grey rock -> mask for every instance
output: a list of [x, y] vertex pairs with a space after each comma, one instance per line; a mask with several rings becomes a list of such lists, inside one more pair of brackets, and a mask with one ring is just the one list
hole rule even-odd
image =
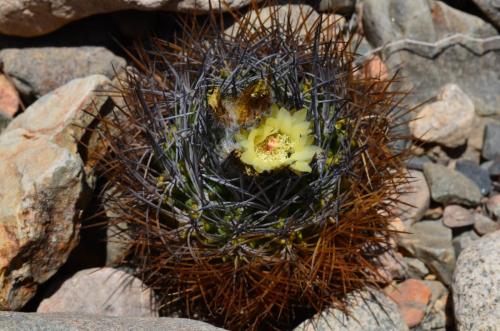
[[450, 284], [455, 261], [455, 256], [452, 244], [452, 230], [446, 227], [439, 221], [422, 221], [412, 225], [409, 230], [410, 234], [400, 236], [398, 244], [415, 257], [423, 261], [430, 270], [437, 275], [442, 282], [446, 284]]
[[471, 180], [461, 173], [450, 169], [444, 166], [436, 164], [429, 163], [424, 165], [424, 173], [430, 188], [432, 200], [444, 204], [459, 204], [469, 206], [477, 205], [481, 199], [481, 194], [477, 185]]
[[471, 231], [466, 231], [460, 234], [453, 238], [452, 242], [455, 252], [455, 256], [459, 256], [462, 251], [476, 240], [480, 238], [480, 236], [476, 234], [477, 233], [473, 230], [469, 230]]
[[488, 171], [488, 172], [491, 178], [492, 177], [500, 176], [500, 158], [494, 158], [496, 159], [485, 162], [482, 164], [481, 165], [482, 168]]
[[500, 125], [495, 124], [491, 123], [488, 123], [485, 128], [484, 141], [482, 152], [482, 155], [485, 159], [490, 160], [500, 158]]
[[37, 310], [40, 313], [55, 313], [57, 312], [97, 314], [102, 316], [153, 317], [159, 315], [152, 299], [152, 291], [145, 286], [140, 280], [121, 270], [110, 268], [94, 268], [80, 271], [65, 281], [55, 293], [41, 302]]
[[475, 221], [474, 226], [474, 230], [481, 236], [495, 231], [500, 229], [500, 223], [494, 221], [488, 217], [478, 213], [474, 215]]
[[475, 183], [479, 188], [482, 195], [485, 196], [489, 194], [491, 190], [491, 186], [492, 184], [489, 175], [488, 171], [482, 168], [474, 162], [469, 160], [458, 160], [454, 168], [465, 175]]
[[457, 205], [450, 205], [445, 207], [443, 214], [443, 223], [448, 227], [452, 228], [456, 228], [473, 225], [475, 221], [473, 214], [469, 210]]
[[351, 310], [351, 316], [345, 315], [342, 311], [334, 309], [330, 309], [299, 325], [294, 331], [402, 331], [409, 330], [402, 317], [397, 305], [384, 294], [375, 290], [367, 290], [367, 291], [351, 294], [348, 299], [348, 306]]
[[472, 0], [491, 21], [496, 27], [498, 29], [500, 29], [500, 1], [496, 0]]
[[476, 241], [462, 252], [458, 258], [456, 268], [454, 273], [452, 286], [454, 309], [455, 317], [458, 331], [473, 330], [494, 330], [498, 329], [500, 318], [500, 253], [500, 231], [496, 231]]
[[374, 48], [382, 47], [383, 59], [392, 71], [401, 69], [401, 75], [406, 78], [406, 89], [412, 88], [413, 93], [405, 100], [414, 107], [435, 96], [436, 92], [444, 85], [450, 83], [458, 84], [473, 101], [477, 113], [481, 115], [492, 115], [499, 112], [500, 96], [497, 92], [500, 88], [500, 74], [497, 69], [500, 65], [500, 39], [496, 30], [492, 26], [478, 18], [455, 9], [439, 1], [418, 0], [410, 1], [388, 0], [364, 0], [363, 5], [363, 27], [367, 38]]
[[344, 15], [349, 15], [353, 12], [355, 5], [356, 1], [354, 0], [321, 0], [318, 5], [318, 11], [321, 12], [332, 12]]
[[423, 169], [423, 165], [426, 163], [430, 163], [433, 161], [426, 155], [421, 155], [423, 156], [419, 156], [413, 157], [407, 160], [406, 163], [407, 168], [410, 169], [422, 171]]
[[76, 78], [84, 77], [95, 74], [100, 74], [112, 79], [117, 71], [124, 67], [126, 63], [124, 59], [115, 55], [104, 47], [44, 47], [42, 48], [4, 49], [0, 51], [0, 60], [4, 65], [4, 70], [13, 80], [17, 88], [24, 97], [31, 98], [37, 98], [63, 85]]
[[412, 278], [423, 279], [426, 275], [430, 274], [428, 269], [423, 262], [418, 259], [409, 257], [404, 257], [404, 260], [407, 266], [407, 277]]
[[0, 114], [0, 134], [1, 134], [3, 130], [7, 127], [11, 120], [11, 119], [7, 117], [2, 114]]
[[45, 314], [30, 313], [10, 312], [0, 312], [0, 321], [1, 329], [7, 331], [85, 331], [101, 330], [112, 331], [122, 331], [126, 330], [133, 331], [148, 330], [203, 331], [223, 331], [224, 329], [218, 328], [204, 322], [181, 318], [169, 318], [165, 317], [161, 318], [131, 317], [109, 317], [77, 313], [67, 313]]

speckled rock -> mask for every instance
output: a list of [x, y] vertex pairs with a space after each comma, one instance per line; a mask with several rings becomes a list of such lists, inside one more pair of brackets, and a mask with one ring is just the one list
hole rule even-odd
[[474, 105], [472, 101], [461, 89], [457, 84], [447, 84], [441, 88], [437, 97], [437, 101], [428, 104], [422, 107], [418, 112], [415, 120], [410, 122], [409, 125], [412, 136], [425, 142], [435, 142], [450, 148], [454, 148], [464, 144], [473, 128], [472, 126], [475, 115]]
[[74, 79], [98, 74], [112, 79], [115, 75], [126, 63], [124, 59], [115, 55], [104, 47], [48, 47], [13, 49], [6, 49], [0, 50], [0, 62], [3, 62], [4, 70], [12, 79], [20, 93], [28, 99], [40, 97]]
[[349, 306], [352, 310], [351, 316], [349, 317], [339, 310], [331, 309], [324, 312], [318, 315], [311, 320], [303, 322], [293, 331], [406, 331], [408, 328], [402, 317], [396, 304], [384, 294], [375, 290], [371, 290], [351, 295], [349, 299]]
[[500, 319], [500, 253], [500, 231], [497, 231], [481, 238], [468, 247], [464, 249], [458, 259], [452, 282], [454, 309], [458, 331], [481, 330], [497, 330]]
[[138, 279], [120, 270], [111, 268], [94, 268], [80, 271], [64, 282], [58, 290], [52, 295], [41, 302], [37, 310], [40, 313], [49, 313], [62, 312], [95, 314], [103, 316], [151, 317], [159, 315], [152, 301], [152, 292]]
[[[141, 10], [145, 11], [162, 10], [205, 13], [210, 9], [210, 5], [214, 8], [218, 8], [220, 2], [209, 0], [118, 0], [94, 1], [68, 0], [45, 0], [41, 3], [40, 0], [12, 0], [7, 2], [3, 1], [0, 2], [0, 33], [10, 35], [29, 37], [37, 36], [51, 32], [70, 22], [93, 15], [128, 10]], [[237, 8], [245, 6], [249, 4], [250, 0], [230, 0], [223, 3], [232, 8]]]
[[480, 191], [483, 196], [487, 196], [490, 192], [492, 183], [490, 179], [488, 171], [480, 167], [476, 162], [469, 160], [458, 160], [455, 165], [455, 169], [463, 174], [473, 181], [479, 187]]
[[464, 175], [458, 172], [441, 165], [428, 163], [424, 165], [424, 173], [430, 188], [432, 200], [444, 204], [459, 204], [469, 206], [477, 205], [481, 199], [481, 194], [479, 189], [475, 183]]
[[452, 244], [452, 230], [446, 227], [439, 221], [422, 221], [412, 225], [408, 230], [409, 234], [399, 235], [398, 244], [413, 256], [418, 258], [425, 263], [430, 270], [440, 278], [443, 283], [450, 284], [455, 262], [455, 256]]
[[5, 331], [21, 331], [25, 330], [36, 331], [85, 331], [104, 330], [109, 331], [130, 330], [155, 330], [190, 331], [224, 331], [224, 329], [218, 328], [204, 322], [181, 318], [169, 318], [165, 317], [161, 318], [131, 317], [109, 317], [77, 313], [75, 314], [64, 313], [50, 314], [43, 314], [12, 312], [0, 312], [0, 321], [1, 329]]

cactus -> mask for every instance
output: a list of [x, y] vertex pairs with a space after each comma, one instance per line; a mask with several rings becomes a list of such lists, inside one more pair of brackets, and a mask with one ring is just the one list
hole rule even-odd
[[269, 6], [261, 9], [254, 4], [252, 14], [240, 16], [232, 10], [237, 28], [224, 30], [223, 21], [215, 12], [205, 21], [199, 18], [183, 19], [181, 33], [170, 42], [154, 39], [149, 46], [139, 45], [133, 58], [137, 68], [128, 70], [120, 81], [118, 92], [124, 101], [102, 123], [100, 132], [106, 145], [106, 154], [101, 163], [102, 171], [113, 191], [112, 207], [120, 222], [127, 221], [133, 246], [126, 260], [155, 292], [165, 314], [174, 311], [184, 316], [204, 319], [233, 330], [285, 328], [293, 324], [302, 312], [318, 312], [330, 306], [348, 311], [344, 300], [347, 293], [377, 284], [380, 265], [378, 258], [389, 249], [392, 233], [390, 221], [399, 183], [405, 180], [402, 164], [404, 153], [391, 147], [398, 137], [392, 128], [399, 125], [401, 93], [389, 91], [393, 79], [385, 82], [358, 74], [355, 36], [327, 17], [316, 15], [308, 6], [292, 6], [296, 13], [288, 16], [286, 7]]

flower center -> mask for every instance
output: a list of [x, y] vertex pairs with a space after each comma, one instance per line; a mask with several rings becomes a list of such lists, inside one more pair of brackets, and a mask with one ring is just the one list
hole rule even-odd
[[284, 161], [290, 157], [290, 155], [294, 153], [294, 150], [291, 138], [287, 135], [279, 133], [267, 136], [265, 140], [256, 146], [256, 153], [258, 157], [262, 160], [271, 161]]

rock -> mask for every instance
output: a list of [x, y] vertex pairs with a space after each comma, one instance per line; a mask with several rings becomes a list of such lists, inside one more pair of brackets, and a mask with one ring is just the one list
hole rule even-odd
[[115, 55], [104, 47], [44, 47], [42, 48], [4, 49], [0, 51], [0, 59], [4, 64], [4, 70], [13, 80], [21, 94], [28, 98], [38, 98], [76, 78], [80, 78], [96, 74], [100, 74], [112, 79], [117, 71], [126, 65], [125, 60]]
[[0, 114], [5, 117], [10, 118], [14, 117], [20, 105], [20, 100], [19, 95], [15, 87], [5, 75], [0, 74]]
[[429, 163], [433, 161], [426, 155], [422, 155], [422, 156], [413, 157], [407, 160], [406, 163], [407, 168], [410, 169], [422, 171], [423, 170], [423, 166], [425, 163]]
[[218, 328], [204, 322], [182, 318], [174, 318], [164, 317], [160, 318], [132, 317], [112, 317], [75, 313], [66, 313], [44, 314], [12, 312], [0, 312], [0, 322], [3, 330], [10, 331], [30, 330], [35, 331], [71, 331], [94, 330], [164, 330], [187, 331], [223, 331], [224, 329]]
[[382, 283], [387, 284], [391, 282], [395, 279], [404, 279], [408, 272], [408, 268], [403, 257], [401, 253], [394, 251], [388, 251], [379, 257], [379, 261], [381, 265], [376, 276], [378, 282]]
[[448, 300], [448, 291], [446, 287], [441, 283], [437, 281], [431, 281], [426, 280], [422, 281], [432, 292], [430, 302], [427, 307], [426, 314], [423, 320], [413, 331], [421, 331], [436, 330], [445, 331], [448, 323], [447, 324], [446, 308]]
[[126, 221], [121, 223], [113, 224], [109, 224], [107, 228], [106, 259], [106, 266], [112, 266], [119, 265], [123, 260], [132, 245], [132, 242], [127, 232], [128, 228]]
[[500, 2], [497, 0], [472, 0], [490, 20], [496, 27], [498, 29], [500, 29]]
[[44, 135], [60, 146], [69, 149], [73, 154], [78, 154], [78, 142], [81, 141], [85, 144], [89, 145], [91, 137], [84, 136], [88, 131], [85, 129], [96, 122], [94, 114], [104, 111], [111, 106], [111, 99], [103, 94], [95, 92], [105, 90], [110, 83], [109, 79], [101, 75], [93, 75], [84, 78], [76, 79], [61, 87], [51, 93], [44, 96], [31, 105], [24, 113], [16, 117], [7, 127], [6, 132], [20, 128], [27, 129], [31, 134], [40, 135]]
[[497, 231], [481, 238], [468, 247], [463, 250], [458, 259], [453, 279], [452, 287], [455, 317], [458, 331], [467, 330], [494, 330], [498, 327], [500, 319], [500, 253], [500, 231]]
[[58, 312], [81, 313], [95, 314], [105, 316], [150, 317], [159, 315], [157, 310], [152, 303], [152, 291], [146, 288], [144, 284], [138, 279], [123, 271], [111, 268], [94, 268], [80, 271], [64, 282], [58, 290], [51, 296], [43, 300], [38, 307], [37, 312], [42, 313], [53, 313]]
[[496, 222], [485, 216], [481, 214], [477, 213], [474, 215], [475, 221], [474, 226], [474, 230], [481, 236], [495, 231], [500, 229], [500, 223]]
[[409, 183], [402, 186], [400, 189], [401, 194], [398, 202], [395, 207], [395, 212], [396, 216], [401, 218], [405, 222], [409, 222], [411, 223], [419, 221], [429, 207], [430, 203], [430, 192], [425, 178], [422, 172], [414, 170], [408, 170], [409, 179]]
[[[211, 8], [219, 8], [219, 2], [206, 0], [202, 1], [190, 0], [159, 0], [155, 1], [147, 0], [122, 0], [96, 1], [62, 0], [47, 0], [42, 3], [37, 0], [15, 0], [6, 2], [0, 2], [0, 34], [30, 37], [42, 35], [56, 30], [66, 24], [79, 19], [93, 15], [128, 10], [136, 10], [151, 11], [158, 10], [205, 13]], [[224, 3], [233, 8], [239, 8], [249, 4], [250, 0], [234, 0]]]
[[499, 145], [500, 137], [500, 125], [491, 123], [488, 123], [485, 128], [484, 140], [482, 152], [482, 155], [485, 159], [490, 160], [500, 158], [500, 143]]
[[424, 165], [424, 174], [431, 191], [431, 196], [434, 201], [444, 204], [459, 204], [469, 206], [477, 205], [481, 199], [481, 194], [479, 189], [474, 182], [461, 173], [447, 168], [445, 166], [429, 163]]
[[38, 135], [21, 128], [2, 133], [0, 137], [0, 207], [0, 310], [16, 310], [24, 306], [34, 295], [39, 285], [49, 279], [65, 262], [70, 252], [77, 244], [80, 225], [79, 221], [86, 199], [83, 183], [84, 179], [83, 166], [81, 159], [66, 149], [52, 142], [47, 136]]
[[431, 290], [422, 281], [415, 279], [408, 279], [396, 286], [396, 288], [389, 288], [386, 292], [390, 299], [396, 302], [408, 327], [411, 328], [420, 324], [424, 317], [427, 304], [428, 304], [431, 297]]
[[438, 143], [450, 148], [454, 148], [463, 145], [468, 137], [473, 128], [472, 126], [475, 115], [474, 105], [471, 99], [462, 91], [458, 85], [452, 84], [447, 84], [441, 88], [436, 101], [426, 105], [417, 113], [415, 120], [410, 122], [409, 125], [412, 135], [416, 138], [426, 142], [431, 142]]
[[489, 175], [488, 171], [482, 168], [476, 163], [472, 161], [468, 160], [458, 160], [455, 165], [455, 169], [465, 175], [475, 183], [479, 187], [481, 194], [485, 196], [489, 194], [491, 190], [491, 186], [492, 184]]
[[398, 244], [413, 256], [423, 261], [430, 270], [434, 273], [446, 284], [450, 284], [455, 261], [454, 250], [452, 244], [452, 230], [444, 226], [438, 221], [422, 221], [412, 225], [409, 230], [410, 234], [406, 235], [400, 235]]
[[486, 206], [489, 212], [498, 220], [500, 220], [500, 194], [496, 194], [488, 199]]
[[0, 134], [1, 134], [3, 130], [7, 127], [11, 120], [11, 119], [6, 117], [2, 114], [0, 112]]
[[447, 227], [452, 228], [456, 228], [473, 225], [475, 221], [473, 214], [469, 210], [457, 205], [450, 205], [445, 207], [443, 215], [443, 222]]
[[404, 257], [405, 264], [407, 265], [407, 275], [411, 278], [418, 278], [422, 279], [423, 278], [430, 273], [428, 269], [423, 262], [418, 259], [409, 257]]
[[453, 238], [452, 243], [455, 250], [455, 256], [459, 256], [462, 251], [476, 240], [480, 238], [473, 230], [469, 231], [466, 231], [460, 234]]
[[444, 213], [443, 207], [439, 206], [436, 207], [428, 209], [424, 215], [424, 218], [430, 220], [437, 220], [443, 217], [443, 213]]
[[500, 176], [500, 158], [494, 158], [496, 159], [485, 162], [482, 164], [481, 165], [482, 168], [488, 171], [488, 172], [491, 178], [492, 177]]
[[355, 0], [320, 0], [318, 6], [318, 11], [321, 12], [329, 12], [329, 11], [340, 14], [344, 15], [348, 15], [352, 14], [353, 11], [355, 6]]
[[497, 38], [490, 38], [498, 35], [494, 27], [475, 16], [457, 10], [440, 1], [417, 0], [411, 1], [387, 0], [364, 0], [363, 5], [363, 25], [366, 38], [374, 48], [382, 47], [382, 58], [392, 72], [401, 69], [401, 75], [407, 82], [405, 88], [413, 91], [405, 101], [411, 106], [416, 106], [433, 97], [442, 86], [450, 83], [457, 84], [472, 99], [477, 114], [487, 116], [500, 112], [500, 96], [497, 92], [500, 88], [500, 79], [496, 70], [500, 64], [500, 43]]
[[304, 322], [294, 329], [294, 331], [404, 331], [408, 329], [396, 304], [382, 293], [375, 290], [370, 290], [349, 295], [348, 306], [351, 310], [351, 316], [345, 315], [342, 311], [335, 309], [329, 309], [311, 319]]

